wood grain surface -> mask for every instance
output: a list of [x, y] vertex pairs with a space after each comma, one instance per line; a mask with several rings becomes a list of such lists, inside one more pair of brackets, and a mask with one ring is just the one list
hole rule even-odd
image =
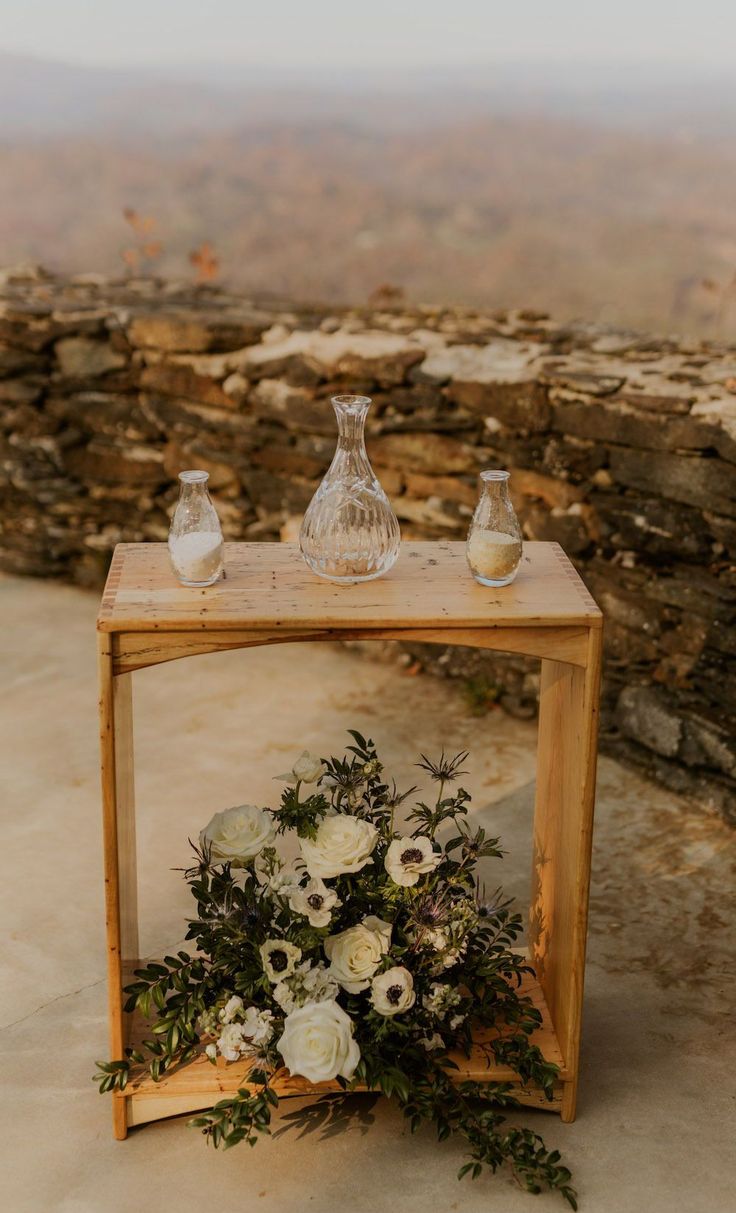
[[402, 544], [398, 562], [386, 576], [371, 582], [337, 586], [316, 576], [306, 567], [296, 544], [240, 543], [225, 545], [226, 579], [200, 590], [180, 586], [170, 567], [167, 544], [124, 544], [116, 546], [98, 618], [100, 631], [131, 632], [255, 629], [319, 630], [324, 628], [357, 629], [364, 627], [513, 627], [569, 625], [600, 626], [601, 615], [589, 592], [557, 543], [525, 542], [520, 571], [512, 585], [498, 589], [478, 585], [469, 571], [463, 543], [435, 541]]

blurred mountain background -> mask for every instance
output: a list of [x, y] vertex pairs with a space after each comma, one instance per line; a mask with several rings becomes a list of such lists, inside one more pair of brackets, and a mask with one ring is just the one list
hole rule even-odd
[[340, 303], [365, 301], [374, 293], [418, 302], [552, 310], [557, 316], [736, 339], [736, 79], [729, 68], [641, 63], [505, 62], [490, 66], [346, 68], [245, 68], [226, 63], [128, 68], [57, 62], [31, 55], [0, 53], [0, 264], [38, 261], [54, 270], [212, 277], [244, 292]]

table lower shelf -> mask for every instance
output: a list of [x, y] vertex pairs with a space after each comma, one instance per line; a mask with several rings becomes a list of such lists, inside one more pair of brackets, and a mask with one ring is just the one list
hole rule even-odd
[[[131, 1080], [124, 1092], [115, 1094], [114, 1098], [125, 1101], [127, 1126], [131, 1127], [208, 1108], [221, 1099], [248, 1085], [248, 1074], [253, 1062], [247, 1061], [227, 1063], [220, 1058], [215, 1066], [202, 1055], [167, 1074], [157, 1084], [147, 1075]], [[515, 1095], [522, 1104], [560, 1113], [564, 1080], [569, 1078], [542, 990], [535, 978], [526, 975], [520, 992], [530, 996], [542, 1016], [542, 1023], [530, 1040], [539, 1047], [545, 1058], [561, 1069], [551, 1102], [536, 1086], [524, 1086], [515, 1071], [496, 1063], [485, 1046], [498, 1034], [485, 1028], [477, 1033], [470, 1056], [457, 1053], [451, 1057], [459, 1069], [451, 1071], [454, 1081], [513, 1082], [516, 1087]], [[274, 1088], [280, 1097], [318, 1096], [342, 1090], [336, 1082], [313, 1084], [300, 1077], [292, 1077], [285, 1068], [274, 1078]]]

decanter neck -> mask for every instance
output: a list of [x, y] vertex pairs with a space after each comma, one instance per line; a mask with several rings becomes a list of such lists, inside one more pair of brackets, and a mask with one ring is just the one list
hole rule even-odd
[[371, 401], [368, 397], [344, 395], [334, 397], [332, 401], [336, 416], [338, 429], [338, 446], [345, 450], [350, 450], [364, 452], [364, 430], [366, 418]]

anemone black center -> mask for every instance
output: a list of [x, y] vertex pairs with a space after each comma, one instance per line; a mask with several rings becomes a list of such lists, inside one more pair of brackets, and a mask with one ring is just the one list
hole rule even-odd
[[282, 972], [288, 967], [288, 957], [285, 951], [278, 949], [272, 951], [270, 954], [270, 962], [272, 969], [276, 972]]
[[409, 848], [402, 852], [400, 859], [403, 864], [421, 862], [423, 855], [422, 851], [418, 848]]
[[315, 910], [319, 910], [322, 908], [324, 901], [324, 897], [316, 892], [307, 896], [307, 902], [310, 907]]
[[386, 992], [387, 1001], [394, 1006], [398, 1005], [401, 999], [403, 991], [403, 986], [396, 984], [389, 987]]

